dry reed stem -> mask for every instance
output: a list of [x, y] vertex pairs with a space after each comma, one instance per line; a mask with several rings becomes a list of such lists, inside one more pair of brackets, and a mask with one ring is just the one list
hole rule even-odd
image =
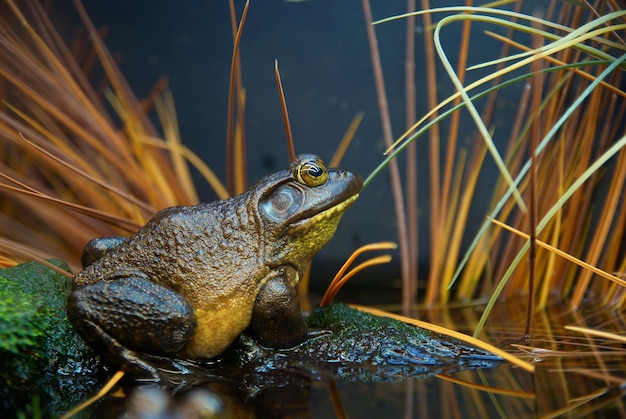
[[76, 415], [91, 405], [104, 397], [123, 377], [125, 373], [121, 370], [116, 372], [102, 388], [93, 396], [84, 402], [74, 408], [62, 416], [61, 415], [61, 419], [68, 419]]
[[392, 242], [380, 242], [378, 243], [371, 243], [360, 247], [353, 252], [339, 270], [329, 284], [325, 293], [321, 300], [320, 305], [322, 307], [330, 304], [341, 287], [352, 277], [357, 273], [366, 268], [373, 265], [387, 263], [391, 260], [391, 256], [386, 255], [370, 259], [366, 262], [362, 263], [346, 274], [347, 269], [352, 265], [356, 258], [366, 252], [376, 250], [392, 250], [397, 248], [396, 244]]
[[[401, 289], [405, 290], [402, 295], [402, 309], [404, 313], [409, 313], [411, 306], [412, 298], [409, 291], [412, 289], [409, 264], [409, 252], [408, 237], [406, 229], [407, 224], [405, 211], [403, 194], [398, 166], [396, 160], [391, 160], [389, 167], [396, 219], [400, 255], [401, 275], [403, 285]], [[391, 145], [393, 141], [393, 137], [382, 69], [381, 61], [378, 48], [378, 44], [373, 23], [371, 8], [368, 0], [362, 0], [362, 6], [364, 14], [367, 35], [370, 51], [380, 115], [384, 141], [387, 146]]]
[[288, 112], [285, 96], [278, 66], [278, 60], [275, 60], [275, 77], [282, 111], [283, 119], [285, 130], [290, 161], [294, 161], [296, 156], [294, 144], [290, 122]]
[[[461, 386], [467, 387], [478, 390], [487, 392], [491, 394], [498, 394], [515, 397], [523, 398], [532, 400], [536, 398], [536, 395], [533, 393], [523, 391], [501, 388], [474, 383], [451, 376], [447, 374], [439, 374], [435, 376], [439, 379], [452, 382]], [[485, 417], [484, 415], [479, 417]]]
[[[626, 287], [626, 280], [623, 280], [603, 270], [598, 268], [587, 262], [579, 259], [566, 252], [552, 246], [540, 240], [536, 240], [537, 245], [542, 247], [565, 259], [583, 268], [587, 271], [601, 276], [619, 285]], [[494, 219], [492, 222], [500, 227], [512, 232], [527, 240], [531, 239], [529, 235], [499, 221]]]
[[363, 112], [359, 112], [353, 119], [350, 124], [339, 143], [335, 151], [328, 164], [328, 168], [338, 167], [349, 145], [354, 137], [357, 130], [365, 114]]
[[[606, 118], [607, 122], [623, 114], [615, 108], [614, 91], [619, 91], [620, 97], [623, 93], [613, 79], [605, 81], [590, 98], [589, 109], [606, 109], [606, 113], [577, 113], [564, 127], [563, 134], [550, 150], [543, 151], [544, 169], [539, 168], [538, 184], [541, 188], [538, 192], [539, 214], [544, 213], [561, 193], [590, 163], [594, 154], [601, 151], [593, 150], [594, 142], [589, 140], [597, 137], [603, 139], [614, 138], [614, 124], [600, 122]], [[619, 248], [616, 236], [623, 237], [623, 232], [609, 231], [608, 227], [622, 224], [624, 209], [619, 204], [619, 190], [624, 187], [622, 181], [626, 175], [620, 160], [611, 177], [609, 195], [603, 206], [599, 219], [604, 220], [597, 226], [592, 226], [590, 216], [594, 203], [592, 197], [599, 180], [599, 174], [589, 181], [587, 185], [575, 194], [567, 205], [544, 231], [553, 246], [559, 245], [564, 251], [581, 256], [585, 237], [591, 237], [591, 246], [587, 252], [597, 263], [602, 255], [607, 264], [601, 265], [618, 269], [619, 259], [616, 254]], [[561, 289], [564, 296], [572, 289], [579, 272], [570, 265], [552, 255], [545, 257], [538, 255], [538, 275], [543, 281], [540, 285], [540, 306], [545, 306], [550, 290]], [[561, 80], [558, 73], [549, 73], [547, 77], [550, 89], [563, 89], [542, 105], [540, 113], [535, 105], [534, 115], [542, 115], [542, 125], [546, 130], [559, 118], [568, 98], [567, 89], [572, 88], [581, 93], [585, 84], [573, 84], [573, 77]], [[487, 268], [483, 251], [488, 251], [492, 246], [482, 246], [468, 262], [464, 279], [466, 284], [459, 293], [467, 299], [470, 284], [474, 282], [477, 274]], [[500, 277], [510, 262], [514, 249], [514, 240], [507, 239], [495, 247], [505, 250], [494, 254], [496, 270], [493, 276]], [[511, 298], [527, 287], [527, 278], [524, 270], [518, 270], [511, 281], [506, 295]], [[558, 56], [548, 58], [550, 62], [561, 65], [574, 59], [581, 60], [581, 53], [564, 50]], [[579, 278], [574, 303], [591, 288], [585, 280], [590, 274], [586, 273]], [[592, 69], [577, 68], [561, 73], [593, 80]], [[605, 295], [609, 288], [617, 293], [615, 285], [601, 281], [595, 283], [596, 295]], [[518, 214], [510, 222], [520, 228], [528, 225]], [[522, 161], [519, 153], [509, 153], [517, 157], [515, 165], [520, 165]], [[556, 175], [550, 160], [558, 162]], [[584, 232], [592, 228], [593, 235], [589, 236]], [[567, 278], [564, 287], [557, 284], [563, 284], [563, 278]], [[522, 108], [517, 120], [524, 113]], [[546, 272], [557, 272], [551, 276]], [[566, 81], [559, 87], [560, 80]], [[608, 90], [601, 86], [611, 86]], [[582, 18], [577, 14], [576, 19]], [[505, 219], [509, 216], [502, 214]]]
[[[440, 276], [442, 285], [439, 299], [441, 303], [448, 302], [450, 293], [448, 288], [455, 268], [448, 260], [456, 260], [459, 252], [463, 231], [467, 220], [469, 208], [468, 196], [472, 195], [474, 191], [467, 191], [463, 188], [463, 200], [468, 203], [463, 210], [455, 209], [456, 205], [449, 207], [450, 193], [456, 202], [461, 195], [459, 188], [455, 191], [451, 190], [453, 174], [459, 179], [463, 172], [462, 164], [457, 156], [457, 138], [459, 134], [460, 112], [456, 112], [450, 117], [448, 139], [446, 143], [447, 147], [440, 195], [431, 194], [430, 200], [440, 200], [438, 205], [444, 217], [438, 217], [439, 223], [430, 228], [436, 228], [441, 241], [441, 248], [437, 253], [447, 257], [436, 259], [442, 266], [431, 266], [435, 271], [435, 275]], [[461, 83], [465, 82], [465, 73], [469, 51], [471, 28], [471, 21], [467, 20], [463, 23], [456, 70], [457, 77]], [[461, 103], [461, 98], [457, 97], [452, 103], [453, 107]], [[467, 0], [464, 5], [472, 7], [473, 1]], [[452, 231], [452, 224], [456, 225], [454, 236], [450, 235]], [[477, 179], [478, 170], [473, 178], [474, 186]], [[447, 252], [452, 248], [452, 256]], [[473, 165], [469, 167], [481, 167]]]
[[[112, 117], [106, 114], [101, 99], [90, 85], [78, 62], [63, 43], [38, 2], [29, 2], [29, 11], [35, 18], [26, 17], [15, 2], [8, 0], [9, 10], [17, 19], [18, 26], [0, 25], [0, 55], [2, 59], [0, 74], [6, 91], [4, 107], [0, 112], [0, 134], [5, 144], [0, 168], [4, 181], [0, 181], [0, 192], [12, 196], [3, 205], [3, 220], [12, 217], [12, 222], [1, 221], [0, 228], [2, 234], [26, 245], [30, 253], [48, 257], [55, 256], [64, 259], [76, 270], [84, 242], [95, 236], [119, 235], [123, 231], [133, 231], [158, 209], [168, 206], [196, 202], [197, 196], [186, 171], [184, 158], [195, 156], [180, 144], [171, 98], [157, 103], [166, 130], [165, 141], [156, 138], [156, 132], [145, 113], [151, 106], [152, 98], [140, 104], [128, 87], [81, 5], [77, 2], [77, 9], [89, 31], [94, 47], [92, 57], [97, 57], [114, 89], [107, 94], [123, 125], [121, 130], [114, 126]], [[161, 84], [152, 93], [164, 90]], [[28, 68], [28, 73], [19, 69]]]
[[[233, 0], [229, 1], [231, 17], [231, 21], [233, 28], [233, 40], [234, 44], [232, 58], [229, 87], [227, 130], [227, 154], [226, 158], [227, 166], [227, 189], [231, 197], [244, 191], [245, 185], [245, 172], [243, 172], [244, 163], [238, 159], [244, 159], [243, 128], [243, 108], [244, 96], [241, 78], [240, 60], [239, 49], [243, 27], [244, 27], [250, 1], [246, 1], [239, 25], [235, 25], [235, 13]], [[236, 125], [239, 135], [234, 135], [234, 113], [233, 111], [235, 104], [238, 104], [237, 123]]]
[[[411, 289], [403, 291], [408, 294], [407, 301], [412, 305], [419, 299], [418, 288], [419, 240], [418, 196], [417, 181], [417, 169], [418, 165], [417, 154], [417, 147], [416, 143], [411, 143], [405, 152], [406, 156], [405, 190], [406, 198], [407, 228], [408, 251], [406, 255], [409, 259], [408, 274]], [[415, 34], [416, 16], [409, 16], [406, 20], [405, 71], [405, 125], [407, 130], [417, 118], [416, 104], [415, 61]], [[406, 13], [413, 13], [416, 9], [416, 0], [407, 0]]]
[[[439, 128], [436, 124], [429, 133], [429, 189], [430, 227], [429, 231], [430, 243], [429, 249], [430, 253], [430, 269], [425, 299], [428, 304], [434, 304], [438, 298], [438, 269], [442, 258], [441, 251], [442, 247], [439, 232], [434, 226], [442, 226], [441, 215], [438, 198], [431, 198], [441, 196], [440, 165], [440, 141]], [[430, 109], [434, 108], [438, 102], [436, 87], [437, 87], [437, 72], [432, 29], [424, 31], [424, 50], [426, 57], [426, 80], [427, 104]], [[432, 28], [432, 16], [427, 13], [422, 16], [424, 28]], [[430, 9], [430, 0], [421, 0], [422, 10]], [[432, 114], [431, 119], [435, 118], [438, 114]]]

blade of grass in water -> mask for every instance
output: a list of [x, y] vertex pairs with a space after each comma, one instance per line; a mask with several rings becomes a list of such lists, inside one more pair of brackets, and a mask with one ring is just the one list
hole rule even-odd
[[[537, 226], [537, 233], [539, 234], [550, 220], [561, 208], [571, 196], [583, 183], [612, 157], [626, 146], [626, 136], [623, 137], [603, 154], [568, 188], [555, 204], [542, 219]], [[498, 298], [512, 273], [523, 258], [529, 247], [529, 242], [526, 242], [512, 263], [494, 291], [476, 327], [474, 335], [476, 337], [479, 335]], [[489, 222], [493, 219], [490, 217]]]

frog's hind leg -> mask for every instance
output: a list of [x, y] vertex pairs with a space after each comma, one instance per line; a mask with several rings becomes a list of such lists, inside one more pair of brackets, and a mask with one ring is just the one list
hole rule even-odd
[[80, 335], [95, 349], [100, 352], [114, 365], [140, 378], [160, 379], [154, 360], [167, 360], [162, 355], [173, 354], [180, 350], [194, 334], [197, 326], [196, 318], [193, 309], [187, 300], [177, 293], [144, 278], [133, 277], [107, 281], [101, 281], [83, 286], [71, 292], [67, 305], [68, 317]]

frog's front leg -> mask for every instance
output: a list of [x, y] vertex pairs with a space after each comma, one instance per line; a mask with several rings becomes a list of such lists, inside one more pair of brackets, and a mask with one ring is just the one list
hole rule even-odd
[[303, 318], [300, 303], [294, 287], [283, 277], [278, 277], [269, 280], [261, 289], [255, 301], [250, 327], [253, 333], [261, 345], [273, 348], [290, 348], [304, 341], [307, 336], [308, 328]]
[[68, 317], [80, 335], [95, 349], [103, 354], [112, 364], [141, 378], [159, 379], [157, 368], [151, 363], [151, 359], [165, 359], [158, 355], [173, 354], [180, 350], [195, 333], [197, 322], [193, 309], [187, 300], [176, 292], [141, 277], [129, 277], [112, 280], [104, 280], [79, 287], [70, 294], [67, 305]]

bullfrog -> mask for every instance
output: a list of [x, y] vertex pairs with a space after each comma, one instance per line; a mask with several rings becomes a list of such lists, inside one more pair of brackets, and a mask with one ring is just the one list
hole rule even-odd
[[311, 154], [298, 155], [288, 169], [264, 177], [243, 194], [216, 202], [166, 208], [156, 213], [152, 219], [129, 238], [114, 237], [95, 239], [88, 243], [83, 253], [83, 270], [75, 275], [67, 306], [68, 318], [85, 341], [100, 352], [114, 365], [137, 376], [158, 379], [159, 373], [152, 360], [172, 358], [194, 360], [211, 359], [224, 352], [245, 329], [265, 347], [290, 348], [304, 341], [310, 333], [303, 319], [295, 288], [312, 257], [331, 239], [344, 212], [357, 198], [363, 186], [362, 177], [341, 169], [328, 170], [320, 158]]

